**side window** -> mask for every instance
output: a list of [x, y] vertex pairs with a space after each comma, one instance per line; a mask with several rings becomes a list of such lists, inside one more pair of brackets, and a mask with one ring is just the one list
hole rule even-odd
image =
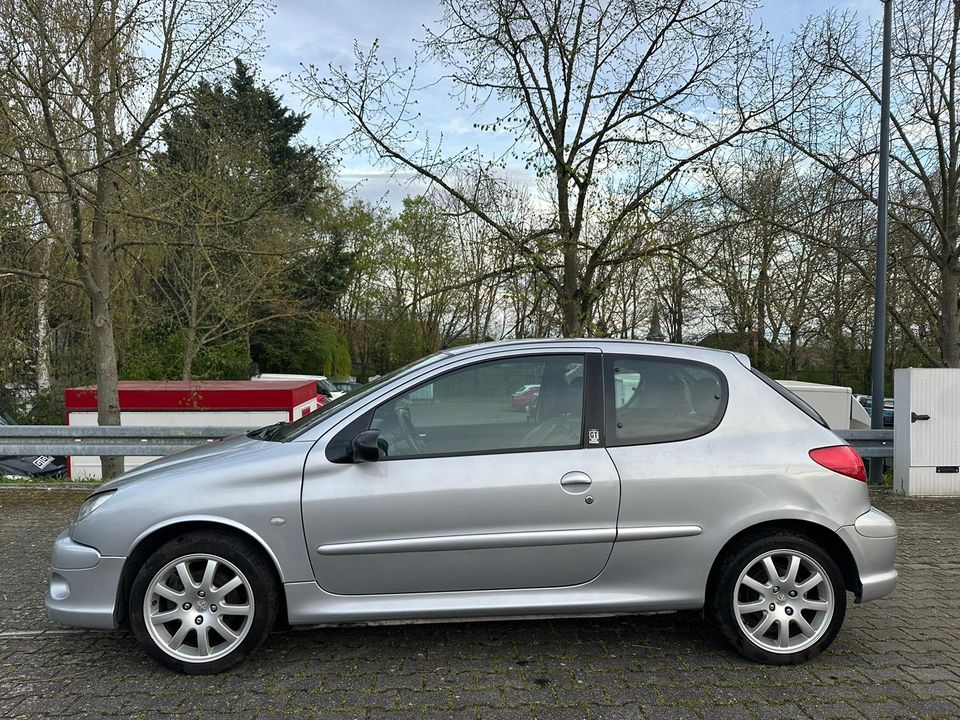
[[699, 362], [636, 356], [606, 357], [605, 370], [608, 386], [608, 444], [642, 444], [687, 439], [708, 433], [718, 425], [726, 408], [727, 388], [725, 378], [717, 369]]
[[584, 357], [579, 355], [542, 355], [486, 361], [450, 372], [397, 396], [376, 409], [370, 427], [381, 431], [381, 439], [386, 440], [388, 459], [424, 456], [516, 451], [543, 448], [575, 447], [580, 445], [582, 429]]

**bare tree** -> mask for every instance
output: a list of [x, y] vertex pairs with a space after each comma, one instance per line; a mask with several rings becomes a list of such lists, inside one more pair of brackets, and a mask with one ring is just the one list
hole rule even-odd
[[687, 338], [688, 331], [699, 326], [702, 321], [702, 299], [706, 279], [691, 260], [691, 255], [697, 255], [693, 240], [686, 245], [683, 255], [667, 255], [653, 259], [650, 265], [653, 287], [654, 302], [661, 311], [666, 337], [670, 342], [683, 343]]
[[[72, 273], [61, 279], [82, 289], [90, 303], [98, 398], [98, 422], [102, 425], [119, 425], [117, 357], [112, 297], [116, 243], [124, 210], [123, 196], [131, 190], [140, 153], [151, 141], [156, 123], [179, 102], [200, 76], [221, 70], [247, 42], [239, 32], [246, 23], [256, 20], [262, 6], [259, 0], [1, 0], [0, 5], [0, 110], [15, 135], [7, 160], [22, 181], [22, 188], [53, 240], [69, 254]], [[104, 477], [116, 474], [122, 467], [121, 458], [103, 458]]]
[[[759, 37], [749, 22], [750, 0], [671, 0], [656, 3], [633, 0], [442, 0], [443, 17], [437, 30], [429, 33], [422, 47], [426, 57], [449, 68], [448, 82], [463, 111], [489, 117], [479, 128], [508, 133], [514, 138], [513, 156], [538, 175], [553, 207], [523, 233], [503, 221], [495, 179], [501, 158], [485, 159], [466, 151], [445, 156], [439, 146], [418, 136], [413, 77], [405, 70], [378, 60], [376, 44], [369, 53], [357, 52], [355, 68], [331, 67], [328, 75], [310, 66], [298, 80], [304, 96], [346, 116], [353, 123], [352, 139], [393, 167], [410, 169], [451, 195], [517, 250], [557, 300], [564, 335], [581, 334], [602, 291], [609, 266], [633, 261], [661, 250], [650, 233], [627, 233], [637, 214], [644, 214], [677, 189], [697, 162], [733, 140], [765, 125], [769, 107], [751, 92]], [[598, 193], [609, 203], [605, 226], [585, 234], [588, 214], [598, 206]]]
[[[960, 368], [960, 150], [960, 116], [956, 110], [960, 76], [960, 4], [952, 0], [903, 0], [895, 4], [891, 118], [891, 181], [890, 214], [894, 236], [900, 231], [900, 256], [922, 255], [935, 273], [931, 278], [921, 272], [902, 279], [917, 286], [919, 300], [927, 303], [931, 319], [937, 327], [937, 363]], [[810, 22], [797, 39], [795, 51], [798, 63], [817, 66], [821, 80], [817, 92], [806, 95], [801, 102], [789, 99], [779, 107], [791, 116], [774, 126], [776, 134], [849, 186], [861, 202], [875, 203], [881, 66], [880, 32], [862, 25], [851, 15], [832, 13]], [[920, 330], [928, 323], [913, 324], [890, 307], [898, 328], [917, 349], [930, 356]]]

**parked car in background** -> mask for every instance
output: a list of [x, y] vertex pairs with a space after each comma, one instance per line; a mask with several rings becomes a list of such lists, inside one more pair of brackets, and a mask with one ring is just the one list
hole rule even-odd
[[883, 413], [885, 426], [894, 427], [894, 420], [895, 406], [893, 398], [884, 398], [884, 411]]
[[[17, 478], [56, 478], [65, 476], [67, 472], [67, 461], [65, 457], [49, 455], [41, 455], [37, 456], [0, 456], [0, 477]], [[0, 425], [17, 425], [12, 417], [0, 409]]]
[[525, 384], [513, 392], [511, 396], [511, 406], [513, 410], [527, 411], [529, 407], [539, 393], [540, 384]]
[[316, 380], [318, 401], [322, 398], [322, 405], [343, 395], [344, 391], [337, 389], [326, 376], [318, 375], [295, 374], [273, 373], [262, 373], [251, 378], [251, 380], [304, 380], [311, 379]]
[[[894, 417], [895, 407], [893, 398], [884, 398], [883, 411], [883, 423], [885, 427], [893, 427], [894, 423]], [[857, 398], [866, 411], [868, 415], [872, 416], [872, 397], [868, 395], [858, 395]]]
[[[73, 627], [112, 628], [127, 622], [146, 653], [174, 671], [211, 674], [231, 667], [259, 646], [277, 621], [293, 625], [566, 614], [604, 614], [703, 609], [736, 651], [755, 662], [799, 664], [826, 650], [841, 629], [849, 596], [862, 603], [888, 594], [895, 586], [896, 524], [870, 504], [863, 461], [805, 402], [758, 372], [738, 353], [660, 343], [573, 339], [492, 343], [445, 350], [396, 371], [292, 423], [281, 423], [154, 461], [97, 488], [54, 544], [46, 604], [50, 617]], [[533, 377], [540, 382], [536, 412], [528, 419], [507, 410], [514, 391]]]
[[358, 382], [334, 382], [333, 384], [338, 391], [345, 394], [352, 391], [357, 389], [363, 386], [363, 384]]

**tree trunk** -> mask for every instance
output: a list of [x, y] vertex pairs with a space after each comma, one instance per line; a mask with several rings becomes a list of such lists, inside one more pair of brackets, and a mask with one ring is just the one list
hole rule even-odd
[[768, 281], [767, 270], [767, 260], [766, 253], [764, 253], [757, 286], [756, 297], [756, 322], [755, 331], [756, 353], [755, 360], [757, 369], [763, 371], [767, 370], [765, 333], [766, 325], [766, 306], [765, 293]]
[[[120, 426], [119, 385], [117, 358], [112, 311], [110, 300], [112, 251], [111, 234], [108, 212], [116, 190], [111, 172], [107, 167], [100, 167], [97, 177], [97, 202], [94, 209], [91, 250], [89, 260], [93, 284], [88, 286], [88, 294], [91, 300], [93, 319], [94, 345], [98, 406], [98, 426]], [[123, 456], [101, 456], [102, 478], [106, 480], [123, 472], [124, 460]]]
[[952, 263], [942, 269], [942, 290], [941, 297], [942, 315], [941, 324], [943, 361], [946, 367], [960, 368], [960, 266]]
[[564, 337], [575, 337], [579, 335], [581, 330], [581, 308], [578, 300], [577, 257], [577, 246], [576, 239], [569, 235], [563, 241], [563, 268], [562, 291], [559, 301], [562, 325], [561, 330]]
[[192, 378], [192, 365], [199, 350], [197, 341], [198, 331], [198, 299], [199, 289], [195, 281], [190, 299], [189, 312], [189, 317], [184, 340], [184, 352], [182, 366], [182, 379], [189, 382]]
[[[843, 338], [841, 318], [842, 314], [842, 290], [846, 276], [844, 272], [839, 253], [835, 253], [831, 259], [835, 264], [836, 271], [833, 281], [833, 293], [832, 322], [834, 326], [831, 330], [832, 356], [832, 381], [834, 385], [840, 385], [840, 366], [842, 359], [842, 344]], [[854, 347], [853, 338], [853, 331], [851, 331], [851, 347]]]
[[581, 326], [580, 305], [575, 296], [575, 288], [572, 292], [565, 281], [563, 295], [560, 299], [561, 319], [562, 324], [561, 331], [564, 337], [577, 337], [580, 333]]
[[182, 380], [189, 382], [192, 378], [192, 364], [196, 354], [193, 343], [188, 335], [185, 346], [182, 367]]
[[671, 317], [670, 342], [681, 344], [683, 343], [683, 329], [684, 323], [682, 280], [681, 285], [677, 290], [672, 299], [673, 305], [671, 312]]
[[[49, 312], [48, 308], [49, 296], [49, 279], [45, 276], [38, 281], [38, 294], [36, 306], [36, 324], [37, 328], [36, 347], [36, 379], [38, 394], [43, 395], [49, 394], [51, 383], [51, 366], [49, 342]], [[43, 273], [49, 273], [53, 244], [53, 240], [49, 239], [45, 241], [43, 253]]]
[[798, 341], [799, 329], [795, 327], [789, 327], [789, 333], [788, 350], [786, 368], [786, 377], [791, 380], [797, 380], [799, 368], [798, 355]]
[[[98, 407], [98, 426], [120, 426], [120, 415], [117, 360], [112, 315], [108, 298], [98, 297], [92, 299], [94, 338]], [[123, 456], [101, 456], [102, 476], [104, 480], [114, 477], [123, 471]]]

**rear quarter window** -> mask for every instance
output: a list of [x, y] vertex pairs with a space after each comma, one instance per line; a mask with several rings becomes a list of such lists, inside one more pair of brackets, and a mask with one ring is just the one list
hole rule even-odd
[[728, 388], [724, 375], [716, 368], [708, 364], [681, 359], [623, 355], [605, 357], [605, 389], [607, 401], [607, 445], [630, 445], [677, 441], [696, 437], [709, 433], [719, 425], [727, 406]]

